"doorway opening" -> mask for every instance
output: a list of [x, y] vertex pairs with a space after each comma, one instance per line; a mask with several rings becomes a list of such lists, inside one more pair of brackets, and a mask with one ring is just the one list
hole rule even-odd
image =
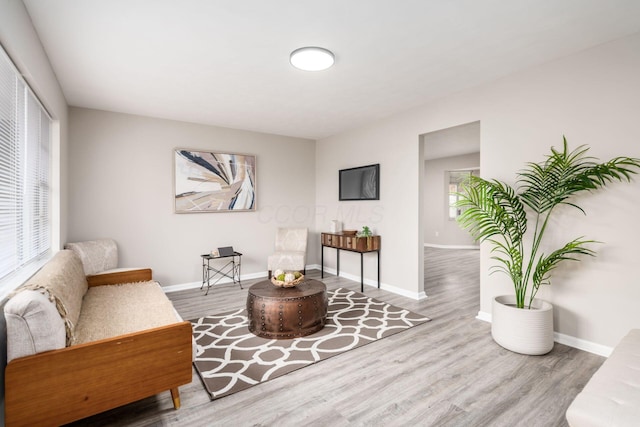
[[423, 201], [421, 218], [422, 238], [424, 249], [424, 290], [427, 295], [432, 295], [445, 287], [457, 284], [474, 287], [477, 291], [479, 301], [479, 246], [467, 232], [459, 227], [456, 219], [460, 212], [455, 203], [461, 182], [471, 174], [480, 175], [480, 122], [476, 121], [420, 135], [423, 170], [421, 188]]

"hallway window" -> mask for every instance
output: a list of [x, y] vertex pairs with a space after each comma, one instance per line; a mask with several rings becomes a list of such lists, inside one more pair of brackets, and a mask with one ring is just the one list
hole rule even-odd
[[456, 220], [461, 213], [461, 208], [455, 206], [459, 198], [458, 193], [460, 193], [462, 183], [471, 175], [479, 176], [479, 170], [475, 169], [476, 170], [463, 170], [447, 171], [448, 177], [446, 181], [448, 184], [448, 190], [447, 194], [448, 200], [448, 218], [451, 220]]

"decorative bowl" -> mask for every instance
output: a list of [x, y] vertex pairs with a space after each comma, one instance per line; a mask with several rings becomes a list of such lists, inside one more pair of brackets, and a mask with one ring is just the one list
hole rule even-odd
[[301, 276], [294, 280], [290, 282], [288, 282], [277, 280], [275, 276], [272, 276], [271, 279], [272, 284], [279, 287], [293, 287], [300, 283], [304, 280], [304, 275], [301, 275]]
[[343, 230], [342, 233], [343, 235], [348, 236], [355, 236], [357, 234], [357, 230]]

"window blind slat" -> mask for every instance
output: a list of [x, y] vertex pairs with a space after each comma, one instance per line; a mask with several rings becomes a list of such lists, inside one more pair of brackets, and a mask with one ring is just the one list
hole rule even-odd
[[0, 279], [19, 270], [49, 250], [51, 241], [50, 194], [50, 133], [51, 119], [30, 89], [22, 79], [6, 54], [0, 47]]

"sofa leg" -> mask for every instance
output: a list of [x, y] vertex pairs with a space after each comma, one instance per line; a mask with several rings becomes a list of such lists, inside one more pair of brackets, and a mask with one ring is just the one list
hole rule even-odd
[[174, 408], [175, 410], [179, 409], [181, 405], [179, 393], [179, 389], [176, 387], [177, 388], [173, 388], [170, 390], [173, 402]]

